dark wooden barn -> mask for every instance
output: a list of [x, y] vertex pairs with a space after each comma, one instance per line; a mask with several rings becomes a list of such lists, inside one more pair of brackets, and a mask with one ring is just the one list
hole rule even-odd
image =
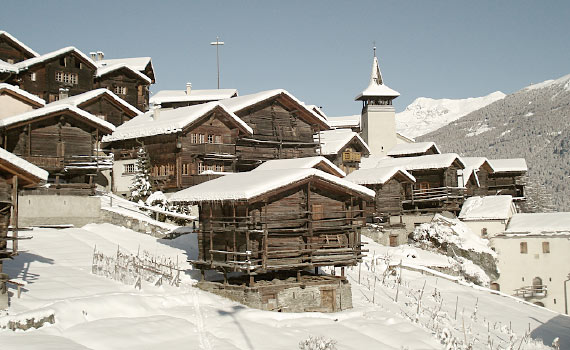
[[460, 178], [463, 182], [466, 197], [479, 196], [486, 196], [489, 192], [489, 176], [494, 173], [494, 171], [489, 162], [485, 157], [461, 157], [465, 165], [465, 170], [459, 170]]
[[370, 153], [370, 149], [364, 140], [355, 132], [350, 129], [336, 129], [332, 130], [321, 131], [314, 136], [314, 140], [320, 144], [318, 153], [325, 157], [341, 169], [348, 175], [359, 168], [362, 157], [367, 157]]
[[89, 194], [93, 192], [95, 187], [95, 179], [100, 172], [111, 167], [110, 159], [98, 151], [100, 141], [103, 135], [111, 133], [114, 129], [113, 125], [89, 113], [70, 105], [63, 104], [38, 109], [33, 111], [3, 119], [0, 125], [0, 134], [2, 138], [2, 144], [5, 149], [23, 158], [33, 164], [48, 171], [50, 187], [45, 191], [64, 194]]
[[526, 176], [528, 169], [526, 162], [524, 158], [515, 158], [511, 159], [489, 159], [489, 162], [495, 171], [488, 176], [488, 195], [493, 195], [497, 194], [506, 195], [511, 195], [515, 201], [525, 199], [525, 194]]
[[152, 82], [150, 78], [126, 64], [117, 64], [115, 65], [99, 67], [96, 72], [95, 77], [94, 87], [99, 88], [105, 88], [117, 95], [131, 105], [142, 111], [147, 111], [149, 107], [149, 88]]
[[11, 64], [17, 63], [25, 60], [31, 58], [39, 56], [40, 55], [20, 41], [9, 33], [5, 31], [0, 31], [0, 60], [4, 61]]
[[182, 204], [198, 203], [200, 222], [198, 234], [199, 258], [191, 263], [202, 271], [213, 269], [224, 272], [238, 271], [250, 276], [249, 285], [254, 285], [254, 276], [275, 271], [294, 271], [325, 266], [343, 267], [356, 265], [361, 259], [363, 254], [360, 236], [360, 229], [365, 220], [363, 211], [365, 202], [374, 200], [374, 192], [366, 187], [354, 184], [316, 169], [282, 169], [231, 174], [178, 192], [170, 197], [170, 202]]

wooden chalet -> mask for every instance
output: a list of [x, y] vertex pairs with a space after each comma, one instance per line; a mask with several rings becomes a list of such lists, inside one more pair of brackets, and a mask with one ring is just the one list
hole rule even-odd
[[281, 169], [307, 169], [312, 168], [320, 170], [335, 176], [343, 178], [347, 175], [343, 170], [339, 168], [329, 160], [322, 156], [317, 156], [311, 157], [285, 159], [271, 160], [265, 162], [252, 171], [276, 170]]
[[39, 56], [39, 54], [17, 39], [9, 33], [5, 31], [0, 31], [0, 60], [4, 61], [10, 64], [18, 63], [27, 59], [33, 58]]
[[359, 167], [362, 157], [367, 157], [370, 153], [370, 149], [364, 140], [355, 132], [350, 129], [336, 129], [330, 130], [322, 131], [314, 135], [314, 140], [320, 144], [319, 153], [328, 159], [348, 174], [355, 170], [359, 169]]
[[512, 159], [489, 159], [490, 164], [495, 171], [488, 176], [488, 195], [493, 195], [497, 194], [506, 195], [511, 195], [515, 201], [525, 199], [525, 193], [524, 188], [526, 184], [526, 180], [525, 177], [528, 171], [528, 167], [524, 158], [514, 158]]
[[73, 96], [61, 99], [47, 105], [50, 106], [61, 105], [65, 104], [75, 106], [112, 124], [116, 127], [143, 113], [108, 89], [100, 88]]
[[[155, 109], [139, 116], [122, 125], [111, 135], [104, 138], [106, 149], [111, 150], [114, 155], [115, 163], [113, 174], [115, 192], [122, 193], [126, 192], [134, 174], [137, 151], [143, 144], [150, 159], [151, 167], [151, 179], [155, 187], [163, 191], [177, 190], [198, 184], [212, 178], [208, 173], [214, 172], [218, 174], [223, 173], [234, 172], [236, 167], [236, 140], [240, 137], [251, 137], [252, 129], [228, 109], [216, 102], [199, 105], [168, 110]], [[123, 177], [127, 177], [123, 181], [122, 189], [120, 185]]]
[[152, 62], [151, 57], [138, 57], [124, 58], [108, 59], [104, 59], [104, 53], [100, 51], [95, 52], [90, 52], [91, 59], [96, 63], [98, 67], [107, 67], [117, 65], [126, 65], [141, 73], [150, 78], [152, 84], [156, 83], [155, 78], [155, 74]]
[[142, 73], [125, 63], [99, 67], [95, 73], [94, 87], [99, 88], [105, 88], [113, 92], [128, 103], [133, 106], [142, 111], [148, 110], [149, 106], [149, 90], [152, 80]]
[[464, 163], [458, 155], [453, 153], [443, 154], [428, 155], [416, 157], [388, 158], [381, 159], [377, 162], [376, 167], [399, 167], [408, 171], [416, 180], [412, 192], [407, 194], [403, 202], [404, 212], [431, 212], [450, 211], [458, 213], [463, 202], [465, 189], [459, 186], [458, 181], [457, 171], [465, 168]]
[[25, 60], [15, 64], [18, 72], [8, 83], [12, 83], [17, 85], [22, 89], [42, 98], [48, 103], [58, 100], [63, 96], [65, 97], [79, 94], [93, 89], [93, 78], [97, 67], [93, 61], [76, 48], [72, 47], [66, 47], [43, 55]]
[[42, 108], [0, 120], [0, 132], [2, 143], [2, 147], [35, 165], [48, 171], [50, 187], [46, 191], [51, 193], [72, 194], [88, 194], [93, 193], [95, 186], [95, 179], [100, 171], [111, 167], [110, 159], [98, 151], [98, 145], [103, 135], [111, 133], [114, 129], [113, 125], [89, 113], [71, 105], [62, 104]]
[[458, 171], [460, 185], [462, 184], [465, 189], [465, 193], [466, 197], [479, 196], [485, 196], [489, 194], [489, 175], [494, 173], [494, 169], [485, 157], [461, 157], [465, 165], [465, 169]]
[[0, 83], [0, 119], [10, 116], [27, 112], [45, 106], [45, 102], [44, 100], [21, 89], [13, 85], [4, 83]]
[[183, 107], [231, 98], [238, 96], [238, 91], [235, 89], [193, 89], [191, 84], [187, 82], [186, 90], [161, 90], [154, 94], [150, 99], [150, 103], [154, 105], [159, 105], [163, 109], [176, 108]]
[[239, 137], [236, 144], [236, 155], [238, 159], [237, 171], [250, 171], [266, 160], [296, 158], [312, 156], [316, 156], [319, 145], [313, 139], [314, 134], [321, 131], [331, 129], [325, 119], [297, 99], [286, 90], [277, 89], [221, 100], [221, 104], [234, 113], [253, 129], [253, 136]]
[[410, 196], [413, 190], [413, 184], [417, 181], [410, 173], [403, 169], [396, 167], [380, 167], [382, 168], [359, 169], [349, 174], [345, 179], [354, 183], [365, 186], [375, 191], [376, 195], [374, 201], [366, 203], [365, 212], [367, 218], [374, 222], [379, 221], [388, 223], [391, 216], [399, 216], [403, 215], [403, 201]]
[[360, 229], [364, 222], [363, 208], [366, 201], [373, 201], [374, 191], [315, 169], [298, 169], [257, 171], [228, 175], [175, 193], [168, 200], [173, 203], [185, 204], [198, 203], [200, 222], [198, 236], [199, 254], [197, 260], [191, 263], [203, 272], [211, 268], [225, 273], [235, 271], [248, 275], [250, 287], [255, 283], [254, 276], [274, 271], [298, 271], [298, 278], [302, 269], [323, 266], [343, 267], [356, 265], [362, 257]]
[[415, 157], [425, 155], [442, 154], [434, 142], [416, 142], [414, 143], [399, 143], [388, 152], [387, 155], [394, 158], [405, 157]]

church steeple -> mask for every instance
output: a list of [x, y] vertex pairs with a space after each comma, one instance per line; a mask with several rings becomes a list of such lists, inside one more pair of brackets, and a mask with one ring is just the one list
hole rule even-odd
[[364, 105], [370, 104], [391, 105], [393, 100], [400, 95], [398, 92], [390, 88], [384, 84], [376, 53], [376, 46], [372, 49], [374, 53], [373, 58], [372, 70], [370, 79], [369, 86], [356, 96], [355, 100], [359, 100], [364, 101]]

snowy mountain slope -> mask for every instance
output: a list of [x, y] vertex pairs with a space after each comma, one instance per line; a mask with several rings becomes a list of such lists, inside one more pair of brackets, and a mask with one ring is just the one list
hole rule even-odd
[[435, 99], [423, 97], [418, 98], [413, 102], [402, 112], [396, 114], [397, 131], [405, 135], [413, 138], [428, 133], [446, 125], [474, 111], [503, 98], [506, 95], [498, 90], [486, 96], [476, 98], [458, 99]]
[[[190, 271], [184, 276], [181, 288], [165, 285], [158, 288], [143, 282], [142, 290], [91, 274], [91, 255], [95, 246], [107, 254], [115, 253], [119, 244], [124, 251], [144, 250], [174, 258], [195, 258], [195, 236], [191, 234], [172, 240], [160, 240], [109, 224], [92, 224], [80, 229], [35, 229], [32, 233], [34, 239], [21, 242], [22, 253], [14, 260], [5, 262], [6, 272], [28, 282], [21, 299], [13, 298], [9, 314], [38, 313], [48, 309], [55, 311], [55, 324], [23, 332], [0, 330], [1, 345], [15, 349], [154, 349], [158, 347], [174, 349], [297, 349], [299, 342], [311, 336], [322, 336], [336, 340], [338, 349], [440, 349], [449, 344], [448, 348], [462, 348], [462, 343], [472, 344], [473, 349], [502, 348], [527, 349], [547, 349], [544, 345], [529, 338], [540, 337], [549, 345], [556, 335], [561, 337], [563, 349], [570, 349], [570, 318], [516, 300], [510, 297], [493, 294], [487, 290], [453, 282], [443, 275], [436, 276], [393, 267], [394, 274], [385, 274], [387, 266], [397, 264], [404, 253], [407, 257], [404, 266], [415, 268], [414, 260], [425, 254], [409, 254], [410, 249], [382, 247], [366, 239], [370, 252], [361, 267], [347, 270], [352, 289], [354, 309], [336, 313], [278, 313], [255, 310], [191, 287], [198, 275]], [[530, 327], [531, 336], [523, 337]], [[401, 284], [396, 282], [401, 272]]]
[[528, 209], [536, 211], [549, 210], [566, 211], [570, 209], [570, 74], [555, 80], [550, 80], [524, 88], [496, 102], [471, 113], [431, 133], [419, 137], [418, 141], [434, 141], [443, 152], [456, 152], [463, 156], [484, 156], [490, 158], [525, 158], [529, 168], [529, 183], [527, 195], [530, 199]]

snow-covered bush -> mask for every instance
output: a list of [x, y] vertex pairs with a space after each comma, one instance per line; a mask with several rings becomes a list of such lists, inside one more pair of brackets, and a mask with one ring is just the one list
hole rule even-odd
[[145, 201], [151, 194], [150, 169], [150, 161], [147, 153], [143, 145], [139, 149], [137, 153], [136, 171], [131, 186], [129, 187], [130, 193], [129, 199], [134, 202]]
[[309, 338], [299, 343], [299, 350], [336, 350], [336, 341], [332, 339], [328, 339], [321, 336], [317, 337], [309, 336]]

